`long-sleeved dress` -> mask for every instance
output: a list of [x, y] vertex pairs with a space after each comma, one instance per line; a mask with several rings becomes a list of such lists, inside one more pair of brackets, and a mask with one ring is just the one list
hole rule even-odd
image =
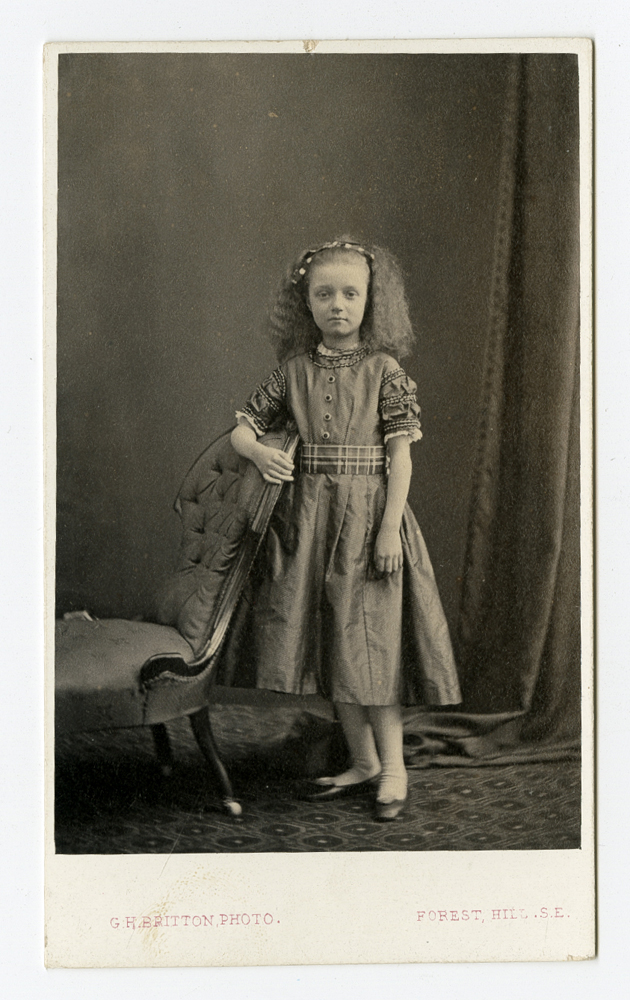
[[458, 704], [461, 698], [449, 634], [427, 549], [414, 516], [406, 504], [401, 527], [404, 570], [381, 577], [374, 568], [374, 546], [385, 508], [387, 489], [385, 442], [394, 435], [407, 434], [414, 440], [421, 436], [415, 385], [390, 355], [363, 347], [351, 352], [332, 353], [320, 348], [288, 359], [259, 385], [239, 414], [261, 435], [281, 421], [295, 421], [302, 444], [296, 463], [295, 482], [285, 485], [266, 538], [266, 568], [255, 602], [257, 687], [292, 693], [321, 693], [334, 701], [367, 705], [408, 704]]

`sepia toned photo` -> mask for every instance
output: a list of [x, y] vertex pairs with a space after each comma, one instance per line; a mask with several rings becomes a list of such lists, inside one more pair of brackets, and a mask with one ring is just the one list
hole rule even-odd
[[[573, 39], [526, 44], [311, 43], [163, 46], [56, 45], [47, 47], [47, 378], [49, 670], [48, 675], [48, 921], [51, 965], [269, 964], [287, 962], [545, 959], [593, 954], [590, 194], [590, 46]], [[298, 933], [308, 888], [334, 918], [307, 948]], [[104, 907], [73, 937], [61, 916], [86, 889]], [[396, 944], [377, 939], [385, 911], [401, 929]], [[355, 927], [343, 922], [361, 897], [368, 904]], [[172, 882], [156, 888], [166, 865]]]

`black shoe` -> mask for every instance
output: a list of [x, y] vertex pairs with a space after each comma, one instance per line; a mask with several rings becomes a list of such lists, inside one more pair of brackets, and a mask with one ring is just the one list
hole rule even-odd
[[359, 782], [343, 785], [321, 785], [314, 783], [305, 788], [299, 796], [302, 800], [312, 802], [322, 802], [365, 794], [374, 790], [378, 782], [379, 775]]

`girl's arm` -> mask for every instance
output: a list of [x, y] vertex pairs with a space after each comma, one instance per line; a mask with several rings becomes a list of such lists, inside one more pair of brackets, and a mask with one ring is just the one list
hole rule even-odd
[[410, 438], [405, 434], [388, 439], [387, 446], [390, 463], [387, 490], [387, 500], [383, 518], [376, 542], [374, 558], [377, 571], [386, 575], [402, 568], [403, 560], [400, 531], [401, 521], [409, 490], [412, 468], [410, 453]]
[[293, 481], [293, 473], [294, 463], [282, 450], [267, 446], [259, 442], [255, 432], [249, 424], [245, 422], [238, 424], [233, 431], [231, 437], [231, 442], [235, 450], [242, 456], [252, 461], [258, 468], [265, 481], [272, 483], [280, 484], [286, 481]]

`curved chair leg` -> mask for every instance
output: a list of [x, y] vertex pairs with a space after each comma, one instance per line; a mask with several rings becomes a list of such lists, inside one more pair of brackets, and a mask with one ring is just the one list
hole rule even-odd
[[172, 775], [174, 760], [171, 745], [166, 726], [163, 724], [153, 724], [151, 728], [156, 753], [161, 772], [164, 777], [169, 777]]
[[219, 782], [223, 793], [223, 804], [227, 812], [233, 816], [240, 816], [242, 812], [242, 806], [235, 800], [231, 783], [227, 772], [220, 758], [217, 746], [212, 732], [208, 709], [205, 708], [193, 713], [189, 716], [192, 729], [198, 744], [203, 754]]

